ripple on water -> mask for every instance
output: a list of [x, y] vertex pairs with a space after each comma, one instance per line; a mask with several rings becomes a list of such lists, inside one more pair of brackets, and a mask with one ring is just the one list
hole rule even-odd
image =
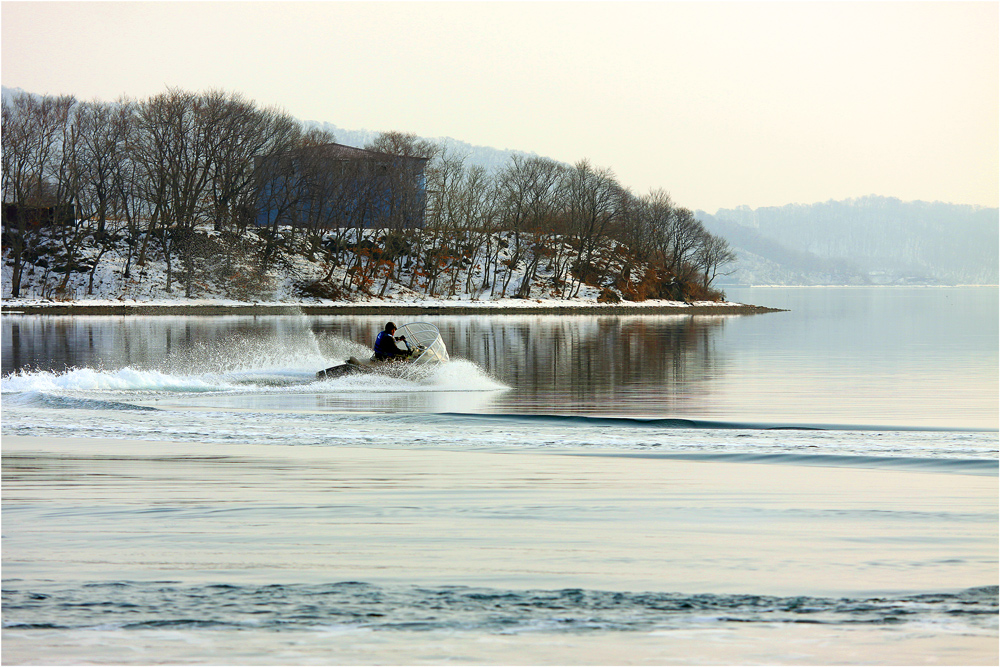
[[985, 586], [949, 593], [932, 593], [894, 597], [834, 598], [804, 596], [710, 595], [647, 592], [641, 593], [573, 589], [551, 590], [503, 590], [457, 586], [447, 587], [379, 586], [358, 581], [322, 585], [213, 585], [185, 586], [168, 582], [112, 582], [70, 586], [47, 586], [6, 581], [3, 590], [4, 628], [49, 629], [254, 628], [276, 630], [338, 627], [344, 629], [415, 632], [441, 630], [505, 633], [540, 631], [649, 631], [712, 623], [804, 623], [824, 625], [955, 624], [971, 632], [996, 632], [998, 624], [998, 586]]

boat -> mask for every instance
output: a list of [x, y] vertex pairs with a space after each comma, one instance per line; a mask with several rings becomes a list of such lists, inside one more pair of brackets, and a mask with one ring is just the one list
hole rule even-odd
[[341, 363], [319, 371], [315, 374], [319, 380], [331, 379], [359, 373], [376, 373], [390, 369], [397, 369], [400, 365], [413, 366], [433, 366], [449, 361], [448, 353], [439, 331], [434, 325], [422, 322], [414, 322], [398, 327], [394, 336], [401, 337], [409, 354], [388, 360], [376, 360], [373, 354], [369, 359], [359, 359], [353, 356]]

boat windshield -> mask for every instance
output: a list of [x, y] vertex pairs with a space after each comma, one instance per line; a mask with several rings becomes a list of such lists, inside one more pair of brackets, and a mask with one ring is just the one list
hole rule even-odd
[[446, 347], [437, 328], [433, 325], [421, 322], [400, 325], [395, 334], [397, 336], [405, 336], [410, 346], [418, 351], [413, 358], [413, 363], [439, 363], [448, 361], [449, 357]]

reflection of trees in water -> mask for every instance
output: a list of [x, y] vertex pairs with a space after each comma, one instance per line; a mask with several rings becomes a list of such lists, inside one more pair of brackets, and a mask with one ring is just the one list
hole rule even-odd
[[[719, 361], [713, 343], [715, 335], [725, 321], [725, 317], [670, 316], [617, 317], [612, 316], [512, 316], [489, 318], [443, 318], [440, 324], [452, 355], [470, 359], [517, 390], [518, 394], [553, 397], [570, 396], [574, 402], [641, 399], [644, 392], [649, 392], [655, 403], [672, 403], [674, 392], [690, 395], [698, 392], [698, 386], [718, 374]], [[550, 411], [559, 412], [560, 405], [548, 405]]]
[[[459, 338], [453, 344], [456, 354], [485, 365], [516, 386], [531, 385], [544, 389], [565, 388], [571, 381], [591, 388], [612, 387], [637, 383], [654, 383], [697, 380], [713, 371], [712, 333], [724, 322], [723, 318], [683, 317], [660, 318], [578, 317], [555, 316], [496, 320], [459, 328], [452, 334]], [[478, 338], [481, 345], [467, 345]]]
[[187, 317], [159, 316], [139, 317], [5, 316], [3, 326], [3, 374], [22, 369], [61, 371], [70, 368], [118, 368], [155, 369], [170, 372], [207, 372], [262, 363], [293, 354], [296, 349], [305, 351], [315, 345], [307, 319], [300, 317]]
[[103, 363], [113, 345], [114, 330], [106, 326], [95, 326], [94, 320], [104, 318], [86, 318], [39, 316], [22, 316], [4, 315], [2, 353], [4, 374], [19, 370], [62, 370], [75, 367], [98, 367]]
[[[719, 375], [719, 361], [713, 342], [726, 317], [688, 316], [471, 316], [396, 317], [397, 324], [412, 320], [424, 320], [439, 326], [452, 357], [468, 359], [516, 390], [501, 400], [529, 406], [540, 412], [557, 412], [581, 406], [620, 408], [631, 403], [673, 407], [707, 391], [706, 381]], [[362, 316], [340, 317], [70, 317], [6, 316], [3, 328], [3, 373], [22, 368], [61, 370], [68, 368], [118, 368], [155, 369], [179, 374], [269, 367], [276, 364], [332, 363], [369, 348], [391, 313], [384, 317]]]

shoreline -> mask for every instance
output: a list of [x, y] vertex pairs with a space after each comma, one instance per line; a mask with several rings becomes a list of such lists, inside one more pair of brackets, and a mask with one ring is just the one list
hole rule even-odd
[[61, 302], [43, 303], [0, 303], [0, 315], [47, 315], [60, 316], [89, 315], [93, 316], [162, 315], [183, 315], [204, 316], [227, 315], [377, 315], [389, 312], [403, 315], [535, 315], [540, 314], [597, 315], [647, 314], [706, 315], [751, 315], [787, 311], [783, 309], [727, 302], [722, 303], [698, 302], [691, 304], [659, 301], [643, 305], [639, 303], [621, 304], [538, 302], [533, 303], [487, 302], [402, 302], [384, 301], [361, 303], [215, 303], [211, 302], [191, 303], [113, 303]]

